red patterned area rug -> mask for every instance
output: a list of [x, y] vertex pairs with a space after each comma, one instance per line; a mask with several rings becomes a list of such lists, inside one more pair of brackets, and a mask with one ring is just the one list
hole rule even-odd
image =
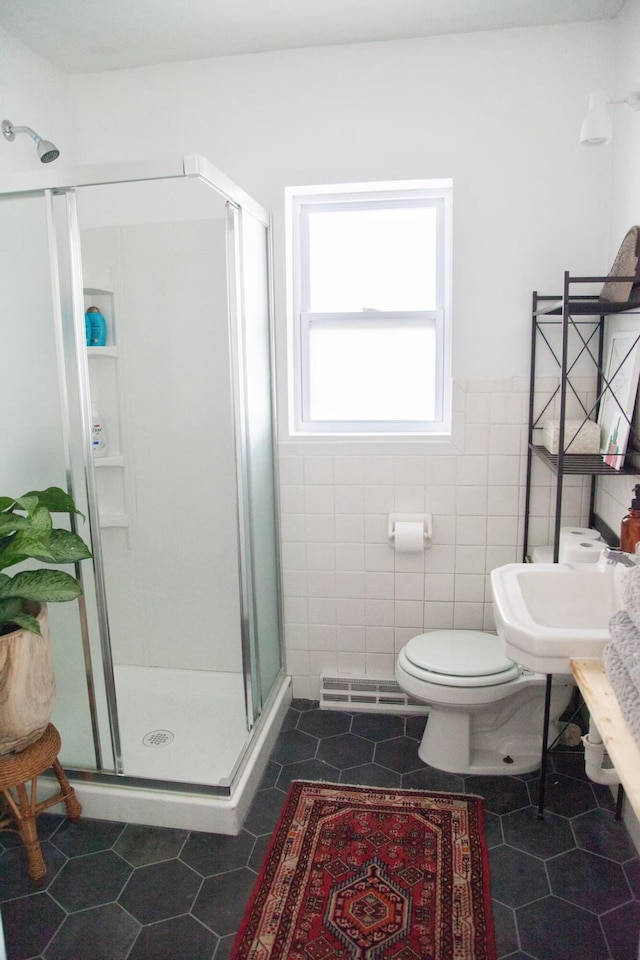
[[490, 894], [488, 856], [484, 833], [482, 799], [471, 796], [298, 781], [293, 783], [234, 944], [230, 960], [472, 960], [495, 960], [496, 953]]

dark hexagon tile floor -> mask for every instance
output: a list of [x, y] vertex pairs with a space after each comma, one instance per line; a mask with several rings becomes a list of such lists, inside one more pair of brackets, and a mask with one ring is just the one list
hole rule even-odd
[[114, 956], [127, 956], [140, 931], [140, 924], [116, 903], [110, 903], [93, 909], [80, 911], [67, 917], [48, 946], [46, 952], [47, 960], [67, 960], [71, 957], [85, 957], [89, 943], [92, 960], [109, 960]]
[[507, 960], [637, 960], [640, 925], [640, 861], [623, 823], [615, 821], [610, 791], [587, 781], [578, 751], [553, 751], [546, 783], [546, 812], [542, 822], [537, 817], [537, 775], [484, 777], [452, 775], [424, 766], [417, 753], [426, 718], [320, 710], [313, 701], [294, 700], [273, 750], [264, 777], [238, 837], [84, 819], [77, 825], [49, 813], [38, 820], [48, 874], [40, 886], [30, 882], [20, 841], [12, 833], [0, 833], [0, 906], [10, 960], [81, 960], [91, 944], [90, 960], [229, 960], [235, 934], [292, 781], [301, 779], [478, 794], [484, 798], [485, 828], [490, 857], [498, 958]]
[[131, 866], [114, 852], [110, 850], [69, 859], [49, 888], [50, 895], [69, 913], [88, 908], [107, 904], [116, 901], [125, 886], [132, 872]]

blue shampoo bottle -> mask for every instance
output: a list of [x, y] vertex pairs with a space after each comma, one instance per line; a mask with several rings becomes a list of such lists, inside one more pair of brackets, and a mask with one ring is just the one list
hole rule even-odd
[[94, 306], [90, 306], [85, 313], [85, 324], [86, 342], [87, 346], [99, 347], [106, 345], [106, 321], [99, 309]]

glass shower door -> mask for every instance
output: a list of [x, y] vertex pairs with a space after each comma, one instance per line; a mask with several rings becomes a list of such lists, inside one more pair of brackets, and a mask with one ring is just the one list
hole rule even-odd
[[[53, 484], [69, 490], [87, 519], [78, 527], [94, 556], [81, 564], [84, 594], [79, 603], [54, 605], [51, 615], [58, 688], [55, 721], [63, 737], [62, 759], [67, 768], [167, 784], [204, 785], [224, 795], [243, 768], [259, 718], [282, 671], [271, 377], [268, 225], [263, 210], [204, 160], [184, 157], [162, 178], [118, 181], [106, 169], [104, 182], [0, 197], [4, 344], [10, 360], [0, 382], [5, 415], [1, 420], [0, 491], [10, 495]], [[88, 344], [85, 311], [104, 319], [105, 337]], [[99, 422], [103, 441], [92, 448], [92, 426]]]
[[272, 346], [270, 326], [269, 239], [267, 226], [247, 211], [242, 211], [240, 237], [243, 268], [242, 284], [244, 368], [245, 382], [247, 465], [246, 489], [248, 514], [250, 519], [250, 547], [255, 615], [252, 625], [252, 692], [255, 717], [260, 712], [282, 669], [282, 657], [278, 541], [273, 432], [274, 427], [272, 378]]
[[92, 421], [99, 417], [107, 445], [94, 456], [88, 473], [97, 508], [93, 521], [99, 530], [121, 754], [121, 771], [126, 776], [223, 786], [228, 783], [248, 738], [240, 631], [239, 538], [226, 256], [226, 200], [198, 180], [182, 178], [77, 188], [85, 310], [96, 309], [106, 318], [107, 340], [86, 350], [86, 374]]
[[[70, 301], [66, 298], [67, 310], [52, 286], [52, 276], [56, 275], [56, 285], [68, 292], [71, 280], [66, 244], [57, 274], [52, 257], [54, 226], [59, 214], [59, 227], [68, 238], [68, 224], [64, 206], [54, 209], [53, 197], [47, 190], [26, 194], [0, 195], [0, 268], [2, 351], [4, 360], [0, 380], [0, 494], [17, 497], [31, 490], [55, 486], [67, 489], [68, 474], [67, 431], [58, 368], [64, 361], [64, 348], [60, 334], [61, 326], [72, 324]], [[52, 720], [62, 736], [62, 759], [67, 765], [95, 768], [100, 756], [99, 739], [95, 719], [94, 688], [87, 685], [85, 664], [88, 657], [85, 598], [78, 602], [50, 604], [49, 609], [57, 694]], [[82, 564], [87, 576], [85, 591], [91, 593], [91, 569], [87, 560]], [[78, 532], [90, 543], [89, 526], [79, 521]], [[73, 574], [73, 567], [61, 568]]]

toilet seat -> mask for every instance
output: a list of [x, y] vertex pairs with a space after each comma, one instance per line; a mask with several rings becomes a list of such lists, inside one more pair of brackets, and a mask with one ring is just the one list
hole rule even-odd
[[503, 641], [494, 635], [472, 630], [439, 630], [416, 636], [407, 643], [403, 651], [404, 666], [417, 678], [444, 686], [461, 687], [495, 686], [516, 679], [519, 675], [519, 666], [507, 657]]

